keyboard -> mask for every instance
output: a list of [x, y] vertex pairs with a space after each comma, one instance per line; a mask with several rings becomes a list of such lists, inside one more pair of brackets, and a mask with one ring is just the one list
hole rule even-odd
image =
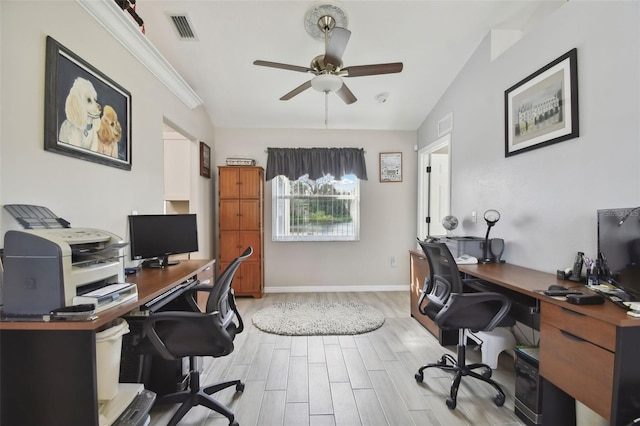
[[596, 292], [607, 298], [618, 305], [628, 310], [628, 308], [623, 302], [635, 301], [635, 297], [623, 290], [610, 284], [598, 284], [600, 285], [587, 286], [587, 288]]
[[195, 285], [200, 281], [196, 280], [189, 280], [174, 287], [142, 305], [141, 308], [142, 309], [153, 311], [157, 310], [171, 301], [180, 294], [186, 289], [191, 287]]
[[112, 425], [113, 426], [143, 426], [149, 424], [149, 416], [148, 414], [156, 398], [156, 394], [154, 392], [144, 389], [130, 404]]

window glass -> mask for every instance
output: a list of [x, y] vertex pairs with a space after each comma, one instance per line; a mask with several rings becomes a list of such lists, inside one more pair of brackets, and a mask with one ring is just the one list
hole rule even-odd
[[297, 180], [291, 181], [282, 175], [273, 179], [272, 186], [273, 202], [272, 237], [273, 241], [355, 241], [359, 240], [359, 180], [353, 175], [346, 175], [340, 180], [335, 180], [333, 176], [327, 175], [314, 181], [309, 179], [307, 174]]

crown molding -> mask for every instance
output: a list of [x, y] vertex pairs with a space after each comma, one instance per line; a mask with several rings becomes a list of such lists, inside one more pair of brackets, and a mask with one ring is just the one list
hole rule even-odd
[[117, 40], [132, 53], [134, 57], [150, 71], [174, 94], [189, 108], [193, 109], [202, 104], [202, 100], [180, 75], [126, 15], [113, 0], [75, 0]]

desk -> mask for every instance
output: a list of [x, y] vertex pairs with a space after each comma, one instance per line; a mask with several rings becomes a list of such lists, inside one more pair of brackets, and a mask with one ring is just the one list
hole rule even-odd
[[137, 283], [139, 299], [126, 302], [118, 306], [99, 313], [96, 320], [84, 322], [0, 322], [0, 425], [52, 425], [77, 426], [99, 425], [96, 370], [96, 333], [111, 322], [192, 277], [206, 277], [213, 273], [213, 260], [182, 260], [180, 264], [161, 269], [145, 269], [134, 275], [128, 276], [127, 281]]
[[[640, 416], [640, 320], [628, 316], [625, 311], [608, 300], [602, 305], [578, 306], [546, 296], [536, 291], [545, 289], [554, 284], [572, 287], [576, 283], [558, 280], [555, 275], [519, 266], [504, 263], [497, 264], [457, 265], [461, 273], [486, 281], [495, 291], [528, 298], [540, 310], [540, 376], [553, 387], [545, 383], [543, 408], [545, 423], [554, 422], [554, 416], [547, 416], [549, 412], [553, 413], [554, 402], [565, 399], [567, 395], [578, 400], [609, 421], [611, 425], [626, 425], [633, 419]], [[426, 317], [417, 313], [416, 303], [423, 279], [419, 274], [429, 274], [428, 264], [422, 253], [411, 250], [411, 305], [412, 315], [423, 322]], [[435, 324], [427, 329], [439, 337], [437, 328]]]

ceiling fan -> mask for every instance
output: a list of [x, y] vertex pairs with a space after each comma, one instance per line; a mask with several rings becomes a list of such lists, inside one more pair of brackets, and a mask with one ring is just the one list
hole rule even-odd
[[351, 32], [346, 28], [346, 14], [340, 6], [334, 3], [323, 3], [309, 9], [305, 17], [305, 26], [308, 33], [317, 38], [323, 37], [325, 44], [325, 53], [317, 56], [312, 60], [309, 67], [259, 60], [253, 61], [254, 65], [276, 68], [299, 72], [309, 73], [315, 75], [312, 79], [300, 85], [279, 99], [285, 101], [290, 99], [311, 87], [320, 92], [328, 93], [333, 91], [347, 104], [352, 104], [358, 100], [343, 81], [341, 77], [358, 77], [402, 72], [403, 66], [401, 62], [366, 65], [343, 67], [342, 56], [346, 48]]

